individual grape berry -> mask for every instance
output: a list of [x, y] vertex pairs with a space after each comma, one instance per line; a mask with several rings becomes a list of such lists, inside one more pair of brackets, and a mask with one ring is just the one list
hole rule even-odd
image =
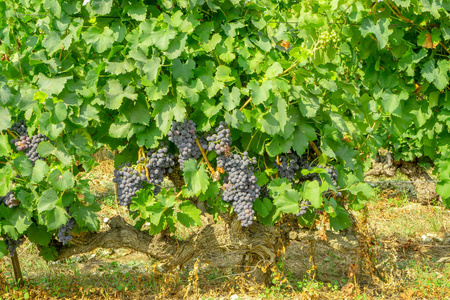
[[17, 248], [22, 244], [24, 243], [25, 239], [22, 237], [20, 237], [16, 240], [14, 240], [7, 235], [3, 235], [3, 239], [6, 244], [8, 250], [11, 257], [13, 257], [15, 253]]
[[[76, 223], [75, 219], [72, 217], [70, 217], [65, 224], [61, 226], [58, 230], [58, 235], [57, 233], [58, 238], [61, 243], [65, 244], [71, 240], [72, 240], [73, 236], [70, 234], [72, 230]], [[67, 213], [70, 215], [69, 211], [69, 207], [64, 208], [66, 209]]]
[[130, 206], [132, 199], [136, 194], [143, 186], [143, 182], [147, 180], [144, 170], [140, 172], [131, 168], [129, 163], [126, 164], [121, 164], [118, 169], [114, 170], [114, 177], [113, 182], [117, 183], [118, 189], [117, 197], [119, 201], [119, 205], [126, 206]]
[[155, 195], [159, 193], [161, 189], [160, 186], [164, 179], [165, 174], [172, 173], [174, 168], [175, 164], [174, 156], [170, 153], [168, 153], [168, 145], [162, 145], [159, 149], [147, 151], [148, 159], [146, 166], [148, 173], [148, 177], [147, 182], [153, 184], [155, 187], [154, 191], [153, 191]]
[[217, 155], [221, 155], [226, 153], [230, 146], [232, 141], [231, 138], [231, 133], [227, 123], [225, 122], [220, 122], [218, 127], [217, 128], [216, 126], [215, 133], [211, 135], [206, 138], [206, 141], [209, 142], [208, 147], [208, 151], [215, 151]]
[[[184, 122], [179, 122], [173, 121], [171, 128], [168, 134], [168, 139], [176, 145], [179, 151], [179, 155], [178, 160], [182, 170], [184, 162], [190, 159], [197, 159], [202, 155], [195, 141], [197, 138], [197, 132], [195, 123], [191, 120], [184, 119]], [[203, 139], [199, 140], [200, 145], [201, 144], [202, 148], [207, 149], [206, 143]]]
[[217, 166], [223, 169], [229, 175], [224, 178], [224, 186], [225, 190], [222, 194], [222, 200], [231, 203], [232, 206], [238, 217], [238, 219], [243, 227], [247, 227], [252, 224], [254, 215], [253, 203], [260, 195], [260, 186], [256, 183], [257, 179], [253, 171], [254, 164], [256, 164], [256, 158], [250, 159], [246, 151], [242, 156], [235, 154], [229, 156], [221, 155], [217, 158]]
[[16, 199], [13, 191], [9, 191], [4, 197], [0, 197], [0, 203], [2, 202], [7, 206], [10, 208], [12, 208], [19, 205], [20, 203], [20, 201]]

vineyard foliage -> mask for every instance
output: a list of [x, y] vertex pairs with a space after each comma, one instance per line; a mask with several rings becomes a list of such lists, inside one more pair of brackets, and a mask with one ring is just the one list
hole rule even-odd
[[[70, 1], [52, 0], [7, 0], [0, 3], [0, 175], [0, 197], [13, 191], [18, 206], [0, 205], [0, 233], [15, 240], [24, 235], [39, 246], [43, 258], [54, 259], [60, 246], [56, 238], [59, 229], [71, 220], [74, 232], [100, 230], [96, 213], [100, 208], [89, 189], [89, 181], [81, 179], [79, 172], [88, 171], [94, 166], [92, 154], [105, 145], [118, 152], [115, 164], [134, 163], [164, 143], [171, 154], [181, 155], [168, 136], [173, 122], [194, 121], [198, 138], [207, 135], [223, 122], [229, 126], [232, 142], [227, 152], [239, 155], [247, 151], [251, 158], [255, 157], [254, 173], [262, 190], [253, 204], [256, 221], [268, 225], [276, 223], [283, 214], [298, 214], [301, 225], [311, 225], [319, 209], [328, 214], [331, 226], [339, 230], [351, 225], [347, 209], [361, 209], [374, 192], [363, 180], [372, 156], [381, 148], [392, 150], [398, 160], [417, 161], [425, 167], [433, 166], [438, 179], [437, 190], [446, 205], [450, 207], [450, 92], [449, 87], [450, 55], [450, 0], [327, 1], [317, 0], [300, 1], [186, 0], [113, 0]], [[212, 214], [231, 212], [231, 205], [221, 199], [224, 175], [217, 171], [218, 154], [210, 150], [206, 158], [189, 159], [173, 170], [185, 184], [181, 189], [159, 188], [158, 193], [145, 183], [129, 207], [139, 226], [150, 222], [150, 234], [175, 230], [177, 222], [187, 227], [201, 225], [199, 202]], [[19, 137], [11, 127], [21, 119], [25, 120], [29, 137], [40, 133], [49, 139], [39, 142], [33, 161], [10, 142]], [[290, 151], [309, 161], [313, 168], [296, 170], [293, 182], [278, 176], [276, 166], [281, 156]], [[337, 172], [337, 182], [326, 172], [332, 164]], [[0, 253], [8, 254], [5, 242], [0, 242]], [[302, 180], [313, 173], [315, 180]]]

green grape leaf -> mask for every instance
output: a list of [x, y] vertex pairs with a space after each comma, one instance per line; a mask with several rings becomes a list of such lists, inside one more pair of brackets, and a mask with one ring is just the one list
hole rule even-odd
[[330, 222], [330, 226], [333, 230], [338, 231], [352, 226], [351, 220], [350, 219], [349, 214], [343, 207], [339, 206], [338, 205], [335, 209], [336, 216], [334, 217], [330, 216], [329, 218]]
[[8, 255], [9, 254], [9, 250], [8, 252], [6, 244], [3, 240], [1, 241], [0, 242], [0, 259], [4, 256]]
[[49, 189], [45, 191], [44, 191], [38, 199], [38, 207], [37, 205], [38, 213], [40, 214], [46, 211], [48, 211], [55, 207], [56, 204], [59, 199], [58, 195], [54, 189]]
[[88, 206], [80, 205], [71, 205], [70, 212], [79, 226], [86, 228], [91, 231], [98, 231], [100, 228], [100, 223], [97, 216], [96, 212], [100, 211], [100, 208], [98, 204]]
[[309, 141], [313, 141], [316, 140], [317, 136], [314, 128], [308, 124], [303, 122], [301, 122], [297, 128], [296, 126], [296, 128], [293, 135], [294, 139], [293, 140], [293, 147], [292, 145], [293, 150], [297, 152], [298, 155], [302, 155], [309, 146]]
[[266, 78], [273, 78], [279, 75], [283, 72], [283, 69], [280, 63], [278, 62], [276, 62], [268, 68], [266, 72]]
[[200, 218], [201, 211], [197, 208], [189, 201], [184, 201], [184, 202], [180, 204], [178, 208], [181, 212], [177, 213], [176, 217], [181, 224], [188, 228], [195, 225], [200, 226], [202, 225], [202, 222]]
[[276, 215], [278, 215], [283, 212], [284, 213], [292, 213], [294, 214], [298, 212], [300, 208], [299, 205], [299, 201], [302, 197], [301, 193], [297, 191], [290, 188], [290, 189], [286, 190], [282, 193], [279, 194], [275, 196], [274, 197], [273, 205], [276, 207], [277, 211]]
[[94, 14], [103, 15], [109, 14], [111, 10], [113, 2], [113, 0], [91, 0], [92, 2], [92, 11]]
[[[9, 140], [7, 135], [0, 135], [0, 157], [7, 156], [11, 153], [11, 148]], [[0, 111], [1, 113], [1, 109], [0, 107]]]
[[32, 164], [31, 162], [26, 156], [22, 155], [15, 158], [13, 164], [15, 169], [23, 176], [30, 176], [32, 173]]
[[97, 27], [90, 27], [87, 31], [83, 33], [83, 38], [87, 45], [93, 45], [94, 49], [99, 53], [103, 53], [104, 52], [112, 47], [116, 39], [112, 30], [108, 27], [103, 27], [103, 31]]
[[175, 59], [172, 63], [172, 71], [174, 78], [179, 79], [180, 79], [184, 82], [188, 82], [190, 78], [192, 78], [194, 73], [192, 72], [195, 68], [195, 62], [191, 59], [187, 60], [184, 64], [179, 59]]
[[422, 76], [427, 79], [427, 81], [434, 84], [439, 90], [442, 90], [449, 85], [449, 78], [448, 73], [450, 70], [450, 63], [446, 60], [439, 60], [437, 63], [437, 68], [435, 68], [435, 61], [436, 60], [432, 59], [427, 62], [424, 65], [421, 72]]
[[52, 231], [57, 229], [66, 223], [69, 218], [69, 216], [66, 211], [62, 206], [57, 205], [52, 209], [45, 213], [45, 219], [48, 230]]
[[229, 87], [225, 87], [222, 91], [222, 95], [221, 100], [225, 109], [229, 111], [233, 110], [235, 108], [239, 105], [240, 101], [240, 92], [238, 88], [237, 87], [233, 87], [230, 93]]
[[[273, 207], [273, 205], [271, 201], [269, 199], [265, 198], [264, 197], [261, 201], [261, 198], [257, 198], [254, 203], [253, 208], [260, 216], [264, 218], [268, 216], [270, 213]], [[297, 206], [298, 208], [298, 203]]]
[[12, 226], [16, 229], [19, 234], [23, 234], [29, 227], [33, 222], [30, 219], [30, 213], [26, 210], [23, 209], [19, 207], [19, 208], [14, 210], [14, 213], [10, 216], [8, 220]]
[[209, 184], [209, 178], [207, 173], [203, 164], [201, 164], [197, 169], [197, 163], [194, 159], [190, 159], [184, 163], [183, 176], [187, 186], [183, 188], [183, 194], [188, 197], [197, 196], [201, 193], [205, 193], [207, 191]]
[[49, 183], [58, 191], [63, 191], [70, 188], [74, 187], [75, 181], [73, 175], [70, 171], [66, 171], [62, 174], [60, 170], [56, 169], [49, 174], [48, 179]]
[[161, 64], [161, 59], [158, 57], [153, 57], [145, 62], [143, 69], [143, 70], [146, 74], [149, 81], [155, 81], [157, 78], [158, 74], [160, 70]]
[[48, 232], [46, 227], [42, 225], [37, 225], [33, 223], [28, 229], [27, 232], [27, 236], [30, 241], [34, 243], [39, 245], [44, 246], [49, 244], [52, 238], [52, 233]]
[[123, 99], [126, 98], [133, 100], [137, 100], [137, 94], [134, 93], [134, 87], [128, 85], [124, 90], [122, 85], [119, 80], [115, 79], [109, 79], [104, 88], [106, 101], [106, 108], [116, 110], [120, 108], [122, 104]]
[[57, 95], [61, 93], [64, 88], [66, 83], [68, 80], [73, 78], [73, 76], [61, 76], [49, 78], [44, 75], [41, 72], [37, 77], [38, 79], [37, 84], [40, 90], [48, 95]]
[[[322, 192], [321, 188], [319, 185], [318, 181], [314, 180], [315, 181], [307, 181], [303, 183], [302, 190], [303, 190], [302, 195], [304, 200], [309, 200], [313, 206], [313, 207], [317, 208], [321, 207], [322, 203], [322, 195], [321, 197]], [[325, 183], [321, 184], [324, 185]]]
[[42, 160], [37, 160], [34, 165], [31, 179], [33, 182], [38, 183], [42, 181], [48, 173], [49, 172], [49, 168], [46, 162]]
[[140, 3], [136, 3], [131, 6], [130, 7], [127, 11], [127, 14], [132, 18], [138, 21], [145, 21], [147, 9], [145, 5]]
[[393, 29], [389, 29], [390, 21], [389, 19], [383, 18], [379, 19], [376, 24], [368, 16], [362, 20], [360, 28], [361, 34], [365, 37], [368, 33], [373, 33], [377, 39], [379, 49], [383, 49], [387, 44], [389, 40], [389, 36], [393, 33]]

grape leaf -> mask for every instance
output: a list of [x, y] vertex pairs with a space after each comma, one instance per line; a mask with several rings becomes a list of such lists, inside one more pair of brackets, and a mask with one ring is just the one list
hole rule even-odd
[[195, 160], [190, 159], [184, 163], [183, 175], [186, 185], [183, 189], [183, 194], [189, 197], [196, 196], [200, 195], [200, 193], [204, 193], [207, 191], [209, 184], [209, 180], [208, 175], [203, 164], [201, 164], [197, 169], [197, 164]]
[[390, 21], [389, 19], [383, 18], [379, 19], [375, 25], [373, 20], [367, 17], [362, 20], [360, 28], [361, 34], [365, 37], [368, 33], [373, 33], [377, 39], [379, 49], [383, 49], [387, 44], [389, 40], [389, 36], [393, 33], [393, 30], [389, 29]]

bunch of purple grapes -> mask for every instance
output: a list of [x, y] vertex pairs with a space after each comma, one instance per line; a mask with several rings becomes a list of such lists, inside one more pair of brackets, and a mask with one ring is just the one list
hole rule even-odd
[[15, 240], [11, 238], [7, 235], [3, 235], [3, 239], [6, 244], [8, 250], [11, 257], [13, 257], [15, 253], [17, 248], [22, 244], [24, 243], [25, 239], [22, 237], [20, 237], [16, 240]]
[[242, 156], [235, 154], [228, 156], [222, 155], [217, 158], [217, 166], [224, 169], [224, 170], [228, 175], [224, 180], [224, 185], [225, 189], [222, 195], [222, 200], [231, 203], [238, 217], [238, 219], [243, 227], [249, 227], [253, 222], [254, 213], [253, 206], [253, 202], [260, 196], [260, 186], [256, 183], [257, 179], [254, 174], [253, 169], [256, 162], [256, 158], [250, 159], [247, 152], [244, 152]]
[[15, 139], [11, 140], [11, 143], [15, 145], [17, 151], [25, 151], [29, 148], [31, 143], [31, 139], [26, 135], [22, 135], [24, 136], [20, 136], [19, 139]]
[[215, 133], [207, 137], [206, 140], [209, 144], [208, 145], [208, 151], [215, 151], [217, 155], [221, 155], [225, 153], [229, 148], [232, 142], [231, 137], [230, 129], [228, 128], [228, 124], [224, 122], [220, 122], [218, 127], [215, 128]]
[[140, 172], [131, 168], [129, 163], [126, 164], [121, 164], [118, 169], [114, 170], [114, 177], [113, 182], [117, 183], [118, 187], [118, 191], [117, 196], [119, 201], [119, 205], [126, 206], [130, 206], [132, 199], [136, 194], [143, 186], [143, 183], [148, 180], [145, 175], [145, 170]]
[[28, 135], [27, 131], [27, 128], [26, 121], [22, 119], [17, 122], [16, 122], [11, 126], [10, 130], [16, 133], [17, 133], [18, 136], [23, 136]]
[[310, 205], [311, 205], [311, 202], [308, 200], [304, 201], [303, 200], [300, 204], [300, 208], [299, 212], [296, 213], [296, 216], [300, 217], [307, 213], [308, 210]]
[[[73, 236], [70, 234], [72, 230], [76, 223], [75, 219], [72, 217], [70, 217], [65, 224], [61, 226], [58, 230], [58, 235], [57, 233], [58, 238], [61, 243], [65, 244], [71, 240], [72, 240]], [[69, 207], [64, 208], [66, 209], [67, 213], [70, 215], [69, 211]]]
[[148, 170], [148, 180], [147, 182], [152, 184], [155, 186], [154, 193], [155, 195], [159, 193], [161, 189], [160, 185], [163, 181], [166, 173], [172, 173], [175, 163], [174, 156], [170, 153], [168, 153], [168, 145], [164, 145], [156, 150], [149, 150], [147, 153], [148, 157], [148, 161], [146, 165], [146, 169]]
[[10, 208], [12, 208], [19, 205], [20, 203], [20, 201], [19, 200], [15, 198], [15, 195], [13, 191], [9, 191], [4, 197], [0, 197], [0, 203], [3, 203]]
[[[338, 175], [337, 169], [333, 166], [331, 166], [327, 168], [327, 173], [330, 175], [333, 186], [335, 186], [338, 191], [334, 193], [336, 197], [340, 197], [342, 196], [342, 192], [338, 190], [341, 188], [337, 185]], [[327, 198], [332, 195], [332, 192], [329, 188], [329, 190], [324, 192], [323, 195]]]
[[49, 140], [49, 138], [44, 135], [40, 133], [38, 133], [38, 134], [31, 137], [28, 148], [25, 151], [26, 156], [34, 163], [38, 160], [43, 158], [38, 154], [37, 149], [38, 147], [41, 142]]
[[274, 165], [278, 171], [280, 177], [287, 178], [291, 183], [294, 179], [294, 177], [296, 173], [299, 169], [300, 168], [299, 164], [300, 158], [295, 152], [289, 151], [288, 153], [280, 155], [278, 161], [274, 161]]
[[30, 142], [31, 144], [31, 139], [29, 138], [27, 130], [27, 126], [24, 120], [19, 120], [19, 121], [13, 124], [10, 129], [13, 132], [17, 134], [18, 138], [17, 139], [13, 139], [12, 138], [11, 143], [15, 145], [17, 151], [24, 151], [29, 148]]
[[[168, 139], [176, 145], [179, 151], [179, 160], [180, 168], [183, 169], [184, 162], [190, 159], [198, 159], [201, 155], [200, 150], [196, 144], [197, 134], [196, 124], [191, 120], [184, 119], [184, 122], [179, 122], [173, 121], [171, 128], [168, 134]], [[203, 149], [206, 149], [207, 147], [206, 141], [203, 139], [199, 139], [199, 143]]]

